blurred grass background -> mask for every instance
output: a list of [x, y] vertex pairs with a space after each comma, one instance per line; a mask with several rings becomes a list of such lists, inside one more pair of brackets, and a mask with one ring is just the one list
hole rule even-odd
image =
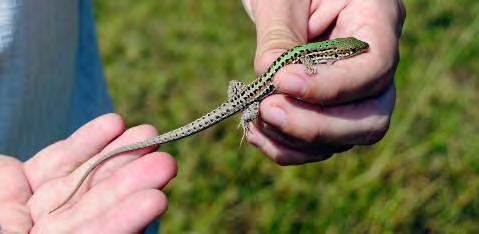
[[[479, 45], [478, 41], [479, 21], [479, 2], [475, 0], [404, 0], [408, 14], [401, 42], [401, 61], [396, 77], [398, 92], [397, 103], [390, 131], [383, 141], [371, 147], [361, 147], [323, 162], [296, 167], [281, 167], [272, 163], [251, 146], [237, 147], [242, 133], [236, 128], [238, 116], [201, 134], [161, 147], [178, 158], [179, 172], [177, 178], [166, 190], [169, 197], [169, 210], [161, 219], [161, 232], [166, 233], [314, 233], [319, 231], [328, 233], [361, 232], [379, 233], [388, 232], [479, 232], [479, 77]], [[188, 122], [208, 111], [224, 100], [228, 81], [232, 79], [251, 80], [255, 77], [252, 68], [255, 45], [254, 27], [245, 14], [239, 1], [195, 0], [117, 0], [113, 1], [95, 1], [101, 49], [111, 93], [118, 111], [124, 116], [130, 126], [149, 122], [164, 132]]]

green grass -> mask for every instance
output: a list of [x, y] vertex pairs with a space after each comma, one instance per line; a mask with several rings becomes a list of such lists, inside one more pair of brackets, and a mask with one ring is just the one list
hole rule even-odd
[[[237, 148], [242, 133], [236, 127], [238, 118], [228, 121], [194, 137], [162, 146], [162, 150], [168, 151], [178, 159], [179, 175], [166, 190], [169, 197], [169, 210], [162, 218], [162, 231], [167, 233], [315, 233], [319, 231], [328, 233], [361, 232], [379, 233], [398, 232], [478, 232], [479, 228], [479, 91], [479, 42], [479, 3], [475, 0], [405, 0], [408, 14], [401, 43], [401, 59], [396, 78], [398, 97], [390, 131], [383, 141], [373, 147], [361, 147], [323, 162], [296, 167], [281, 167], [272, 163], [251, 146]], [[173, 0], [117, 0], [96, 2], [99, 34], [102, 54], [111, 94], [118, 110], [125, 118], [130, 126], [143, 123], [153, 124], [163, 132], [181, 125], [213, 108], [225, 98], [227, 84], [230, 79], [250, 80], [254, 78], [252, 67], [255, 45], [255, 29], [241, 8], [240, 1], [190, 0], [177, 1]]]

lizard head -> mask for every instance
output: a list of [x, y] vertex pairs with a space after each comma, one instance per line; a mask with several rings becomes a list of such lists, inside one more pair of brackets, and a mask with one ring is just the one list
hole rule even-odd
[[338, 38], [334, 40], [336, 42], [337, 52], [340, 56], [342, 58], [347, 58], [364, 52], [369, 48], [369, 44], [353, 37], [349, 37], [345, 38]]

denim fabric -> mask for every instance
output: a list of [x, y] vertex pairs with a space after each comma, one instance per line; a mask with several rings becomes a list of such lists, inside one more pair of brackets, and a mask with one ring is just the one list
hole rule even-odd
[[73, 131], [86, 122], [103, 113], [111, 112], [113, 108], [106, 87], [102, 72], [96, 41], [94, 22], [90, 0], [0, 0], [0, 154], [13, 155], [24, 161], [44, 147], [66, 137]]

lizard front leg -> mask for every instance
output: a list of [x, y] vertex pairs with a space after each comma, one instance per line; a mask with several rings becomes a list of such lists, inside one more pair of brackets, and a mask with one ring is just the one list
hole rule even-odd
[[317, 72], [315, 65], [316, 65], [313, 60], [309, 57], [305, 56], [307, 57], [301, 57], [300, 59], [301, 65], [302, 63], [305, 67], [305, 72], [310, 76], [316, 74]]
[[311, 56], [307, 55], [305, 56], [304, 56], [299, 59], [300, 63], [304, 65], [305, 67], [305, 72], [310, 76], [311, 76], [317, 73], [317, 71], [316, 66], [320, 64], [327, 64], [325, 63], [331, 64], [335, 61], [333, 60], [327, 60], [318, 56]]

